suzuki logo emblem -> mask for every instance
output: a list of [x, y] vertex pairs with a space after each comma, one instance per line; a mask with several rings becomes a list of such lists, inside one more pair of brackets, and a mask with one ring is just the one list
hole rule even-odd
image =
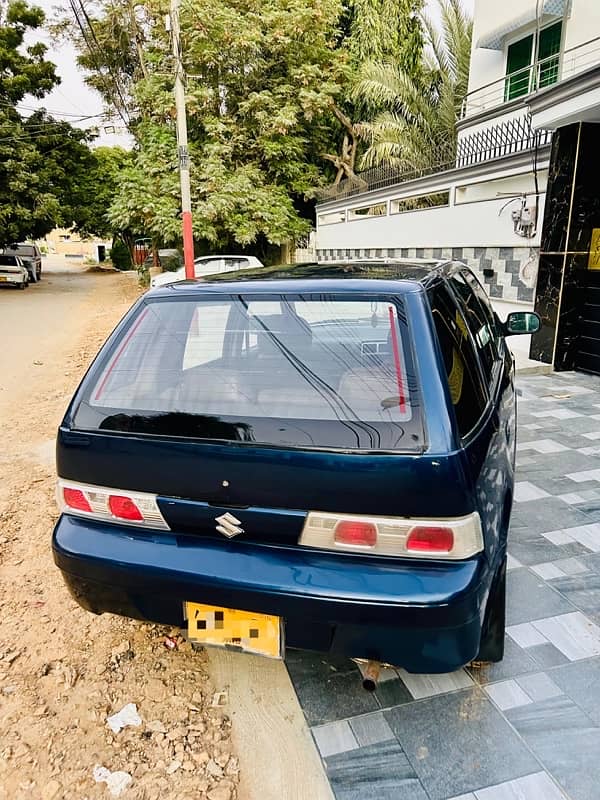
[[218, 517], [214, 520], [218, 523], [216, 530], [227, 537], [231, 538], [244, 532], [243, 527], [240, 527], [241, 523], [236, 517], [229, 513], [226, 513]]

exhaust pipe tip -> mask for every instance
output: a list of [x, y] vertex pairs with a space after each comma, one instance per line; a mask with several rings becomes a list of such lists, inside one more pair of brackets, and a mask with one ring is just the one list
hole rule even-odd
[[363, 677], [362, 686], [366, 691], [371, 693], [376, 691], [378, 683], [381, 667], [381, 663], [377, 661], [368, 661], [363, 673]]

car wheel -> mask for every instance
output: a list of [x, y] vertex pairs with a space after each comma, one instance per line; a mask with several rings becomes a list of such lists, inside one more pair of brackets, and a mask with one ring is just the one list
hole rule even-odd
[[504, 654], [505, 624], [506, 615], [505, 611], [506, 603], [506, 574], [507, 560], [505, 556], [495, 576], [488, 599], [482, 630], [479, 651], [475, 661], [482, 662], [498, 662], [502, 660]]
[[23, 282], [17, 285], [17, 287], [18, 289], [23, 290], [28, 287], [28, 282]]

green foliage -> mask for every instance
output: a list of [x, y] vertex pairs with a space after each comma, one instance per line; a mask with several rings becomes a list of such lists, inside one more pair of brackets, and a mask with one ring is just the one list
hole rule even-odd
[[424, 20], [429, 48], [424, 57], [422, 69], [415, 74], [397, 64], [374, 62], [366, 65], [355, 88], [355, 95], [370, 108], [379, 110], [374, 119], [361, 125], [359, 133], [369, 146], [362, 160], [362, 167], [370, 167], [385, 163], [406, 171], [427, 169], [453, 161], [456, 151], [457, 123], [467, 91], [471, 49], [472, 21], [465, 12], [459, 0], [438, 0], [442, 13], [442, 31], [441, 36], [428, 20]]
[[89, 148], [89, 134], [64, 122], [55, 120], [42, 109], [25, 118], [15, 108], [28, 94], [40, 99], [59, 82], [53, 64], [45, 60], [46, 47], [39, 43], [25, 45], [26, 35], [43, 25], [44, 15], [41, 9], [29, 6], [22, 0], [12, 0], [0, 14], [0, 246], [25, 239], [42, 237], [57, 225], [69, 228], [74, 225], [84, 234], [98, 233], [104, 235], [109, 233], [105, 213], [109, 201], [107, 195], [110, 170], [101, 161], [102, 155], [98, 150], [94, 155]]
[[96, 236], [107, 239], [119, 232], [121, 228], [112, 224], [108, 216], [109, 208], [116, 198], [121, 173], [129, 166], [132, 160], [132, 154], [120, 147], [108, 147], [104, 146], [88, 151], [86, 168], [77, 170], [69, 198], [69, 209], [62, 212], [70, 219], [69, 226], [73, 226], [76, 231], [84, 236]]
[[[212, 243], [212, 249], [224, 242], [247, 246], [263, 240], [279, 244], [306, 234], [311, 223], [303, 214], [305, 197], [324, 181], [322, 155], [331, 143], [332, 128], [331, 105], [340, 90], [346, 56], [337, 46], [336, 28], [341, 9], [340, 0], [188, 0], [182, 5], [181, 20], [185, 66], [190, 78], [186, 86], [195, 238]], [[124, 97], [136, 143], [131, 161], [119, 171], [117, 195], [108, 212], [112, 225], [138, 231], [168, 245], [181, 239], [180, 202], [174, 122], [173, 69], [169, 37], [164, 27], [165, 2], [114, 4], [109, 0], [97, 2], [93, 28], [100, 46], [91, 57], [80, 40], [80, 63], [90, 71], [89, 80], [114, 106]]]
[[115, 239], [113, 243], [109, 255], [110, 259], [114, 267], [120, 270], [129, 270], [133, 268], [130, 249], [123, 242], [121, 239]]

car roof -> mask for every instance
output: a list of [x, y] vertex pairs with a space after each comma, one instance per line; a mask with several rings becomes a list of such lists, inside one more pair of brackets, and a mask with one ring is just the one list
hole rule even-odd
[[151, 290], [152, 294], [193, 294], [199, 291], [238, 292], [282, 292], [289, 293], [307, 291], [361, 291], [371, 293], [385, 292], [406, 293], [412, 291], [422, 291], [424, 284], [428, 283], [441, 273], [452, 268], [452, 262], [437, 260], [415, 259], [372, 259], [374, 260], [312, 262], [297, 264], [272, 266], [221, 273], [194, 280], [181, 281]]

